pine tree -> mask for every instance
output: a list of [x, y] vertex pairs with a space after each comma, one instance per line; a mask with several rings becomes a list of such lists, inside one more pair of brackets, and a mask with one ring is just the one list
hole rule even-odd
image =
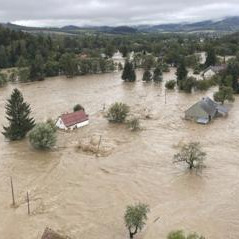
[[126, 61], [125, 65], [123, 70], [122, 79], [127, 82], [134, 82], [136, 80], [136, 76], [134, 68], [132, 63], [128, 61]]
[[7, 100], [7, 103], [5, 107], [6, 111], [6, 117], [9, 122], [9, 126], [7, 127], [3, 126], [4, 132], [1, 133], [7, 138], [11, 140], [17, 140], [21, 139], [25, 137], [28, 131], [29, 131], [34, 127], [35, 123], [34, 119], [30, 117], [31, 109], [30, 110], [30, 105], [25, 102], [22, 94], [18, 89], [14, 89], [12, 94], [11, 95], [10, 99]]
[[217, 57], [216, 59], [216, 54], [214, 49], [210, 47], [207, 52], [207, 56], [205, 64], [205, 67], [213, 66], [216, 65]]
[[184, 80], [186, 80], [188, 72], [186, 68], [184, 60], [182, 60], [179, 64], [177, 68], [177, 73], [176, 71], [177, 79], [177, 84], [181, 89], [181, 86]]

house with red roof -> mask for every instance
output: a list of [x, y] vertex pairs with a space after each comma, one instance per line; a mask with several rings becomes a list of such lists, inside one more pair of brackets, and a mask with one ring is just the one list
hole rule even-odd
[[89, 116], [85, 113], [86, 112], [82, 110], [74, 112], [63, 114], [59, 117], [56, 123], [56, 126], [61, 129], [66, 130], [70, 129], [71, 130], [85, 126], [89, 124]]

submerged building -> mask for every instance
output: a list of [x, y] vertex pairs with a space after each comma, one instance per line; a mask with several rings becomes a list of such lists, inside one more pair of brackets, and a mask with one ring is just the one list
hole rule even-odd
[[211, 99], [208, 97], [206, 97], [204, 98], [190, 107], [189, 109], [185, 111], [185, 119], [194, 121], [201, 124], [206, 124], [210, 122], [213, 118], [221, 116], [225, 116], [228, 114], [228, 110], [223, 106], [215, 102]]

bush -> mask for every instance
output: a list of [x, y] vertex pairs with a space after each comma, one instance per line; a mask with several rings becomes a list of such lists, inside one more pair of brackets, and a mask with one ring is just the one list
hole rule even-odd
[[53, 147], [55, 145], [56, 141], [56, 130], [52, 126], [50, 123], [39, 123], [30, 131], [29, 135], [29, 139], [32, 146], [37, 149], [49, 149]]
[[74, 112], [82, 110], [85, 111], [84, 107], [79, 104], [76, 104], [73, 109]]
[[123, 103], [120, 103], [116, 102], [110, 107], [107, 113], [107, 117], [110, 122], [120, 123], [124, 122], [129, 112], [129, 106]]
[[195, 85], [197, 90], [204, 91], [208, 90], [211, 86], [211, 82], [208, 80], [200, 80], [196, 82]]
[[141, 130], [140, 129], [140, 122], [138, 118], [133, 118], [129, 120], [128, 120], [127, 124], [128, 128], [129, 128], [133, 131]]
[[176, 82], [175, 80], [170, 80], [166, 82], [165, 86], [166, 88], [171, 90], [175, 88]]
[[192, 233], [186, 236], [184, 232], [181, 230], [177, 230], [179, 231], [173, 231], [168, 234], [167, 239], [206, 239], [202, 236], [200, 236], [196, 233]]

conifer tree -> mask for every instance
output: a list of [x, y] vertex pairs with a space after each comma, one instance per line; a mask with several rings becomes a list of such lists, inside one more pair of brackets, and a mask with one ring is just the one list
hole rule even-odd
[[210, 47], [207, 52], [207, 56], [205, 64], [205, 67], [213, 66], [216, 65], [217, 60], [215, 50], [211, 47]]
[[128, 61], [126, 61], [123, 71], [122, 75], [122, 79], [127, 82], [134, 82], [136, 80], [136, 76], [134, 68], [132, 63]]
[[5, 137], [11, 140], [17, 140], [21, 139], [25, 137], [28, 131], [29, 131], [34, 127], [35, 123], [34, 119], [30, 117], [31, 109], [30, 110], [30, 105], [25, 102], [22, 94], [18, 89], [14, 89], [12, 94], [11, 95], [10, 99], [7, 100], [7, 103], [5, 107], [6, 111], [6, 117], [9, 122], [9, 126], [5, 127], [6, 126], [3, 127], [4, 131], [2, 133]]
[[176, 76], [177, 74], [177, 84], [180, 88], [180, 89], [182, 88], [182, 84], [184, 80], [186, 80], [188, 72], [186, 68], [184, 60], [181, 60], [181, 61], [178, 66], [177, 69]]

